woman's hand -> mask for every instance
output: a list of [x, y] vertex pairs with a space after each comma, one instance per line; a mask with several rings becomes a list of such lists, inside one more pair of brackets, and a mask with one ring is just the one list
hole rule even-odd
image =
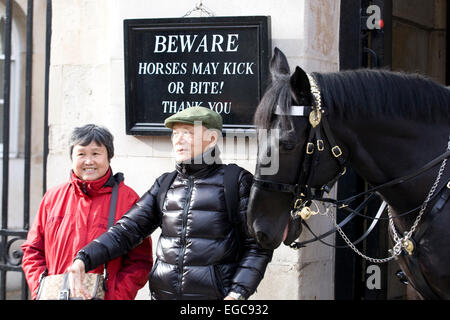
[[83, 282], [85, 275], [85, 265], [82, 260], [76, 259], [73, 263], [68, 269], [67, 271], [69, 274], [69, 279], [70, 289], [73, 297], [81, 297], [86, 300], [87, 299], [92, 299], [92, 298], [87, 289], [84, 285]]

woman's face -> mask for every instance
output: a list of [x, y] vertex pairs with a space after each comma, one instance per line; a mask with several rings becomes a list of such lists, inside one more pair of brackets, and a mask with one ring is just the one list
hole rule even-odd
[[96, 142], [92, 141], [88, 146], [75, 145], [72, 152], [72, 168], [77, 177], [83, 180], [91, 181], [99, 179], [105, 175], [109, 168], [109, 163], [107, 150], [104, 145], [98, 145]]

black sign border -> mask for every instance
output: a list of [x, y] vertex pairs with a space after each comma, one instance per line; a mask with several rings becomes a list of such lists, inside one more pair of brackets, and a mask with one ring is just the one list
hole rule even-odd
[[[260, 73], [259, 74], [259, 94], [258, 101], [262, 98], [268, 83], [269, 69], [269, 64], [271, 52], [271, 39], [270, 16], [232, 16], [228, 17], [217, 17], [175, 18], [143, 19], [124, 19], [124, 55], [125, 85], [126, 135], [136, 135], [153, 136], [170, 135], [171, 130], [165, 127], [163, 123], [142, 123], [135, 119], [135, 113], [136, 105], [133, 98], [133, 78], [131, 74], [131, 52], [133, 51], [132, 34], [137, 28], [153, 28], [157, 29], [179, 27], [200, 27], [235, 26], [256, 27], [258, 31], [259, 47], [260, 47], [259, 58]], [[255, 130], [255, 126], [251, 123], [247, 124], [239, 125], [228, 124], [223, 126], [223, 134], [245, 132], [251, 132]]]

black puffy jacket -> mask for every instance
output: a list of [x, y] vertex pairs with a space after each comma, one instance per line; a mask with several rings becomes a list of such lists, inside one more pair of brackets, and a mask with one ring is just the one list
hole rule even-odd
[[153, 299], [222, 299], [231, 291], [240, 293], [246, 298], [253, 294], [263, 277], [267, 265], [271, 259], [273, 250], [263, 250], [249, 234], [246, 227], [246, 212], [252, 176], [248, 171], [243, 170], [239, 179], [239, 191], [240, 199], [238, 216], [240, 220], [239, 224], [232, 224], [226, 209], [224, 190], [224, 165], [220, 164], [207, 165], [203, 164], [176, 165], [178, 173], [167, 193], [161, 213], [156, 203], [156, 197], [164, 175], [158, 178], [154, 184], [132, 208], [107, 232], [82, 249], [77, 257], [85, 262], [87, 271], [116, 257], [124, 254], [136, 246], [159, 226], [162, 230], [156, 252], [157, 258], [149, 279]]

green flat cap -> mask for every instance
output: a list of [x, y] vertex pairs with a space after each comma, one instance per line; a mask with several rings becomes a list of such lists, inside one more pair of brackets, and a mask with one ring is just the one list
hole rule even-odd
[[201, 121], [203, 126], [209, 129], [213, 129], [222, 130], [222, 117], [216, 112], [208, 108], [204, 107], [190, 107], [165, 119], [164, 125], [171, 129], [175, 123], [182, 123], [194, 125], [194, 121]]

